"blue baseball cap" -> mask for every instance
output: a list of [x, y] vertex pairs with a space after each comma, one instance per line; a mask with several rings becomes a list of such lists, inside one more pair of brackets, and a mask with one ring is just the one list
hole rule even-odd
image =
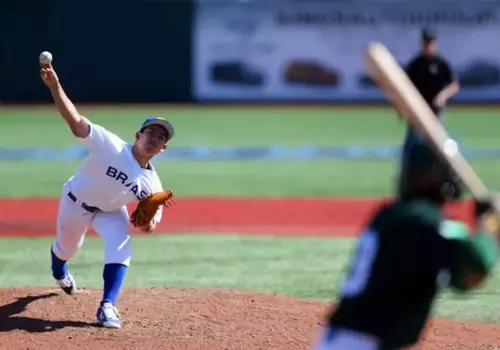
[[167, 141], [171, 139], [174, 135], [174, 129], [171, 123], [165, 119], [160, 117], [150, 117], [145, 120], [142, 124], [140, 130], [141, 132], [147, 127], [151, 125], [158, 125], [162, 127], [166, 130], [167, 134]]

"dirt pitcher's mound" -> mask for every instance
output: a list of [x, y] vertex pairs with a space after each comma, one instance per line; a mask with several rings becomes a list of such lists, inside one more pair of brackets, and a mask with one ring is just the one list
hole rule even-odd
[[[326, 303], [296, 299], [278, 295], [219, 289], [187, 289], [173, 288], [125, 289], [120, 297], [119, 305], [124, 327], [118, 330], [100, 329], [94, 324], [96, 307], [101, 295], [100, 290], [82, 289], [73, 299], [57, 289], [44, 288], [0, 290], [0, 349], [8, 349], [117, 349], [246, 349], [309, 349], [314, 342], [319, 325], [328, 307]], [[500, 346], [500, 328], [494, 326], [469, 324], [450, 321], [434, 320], [423, 349], [462, 349], [474, 346]]]

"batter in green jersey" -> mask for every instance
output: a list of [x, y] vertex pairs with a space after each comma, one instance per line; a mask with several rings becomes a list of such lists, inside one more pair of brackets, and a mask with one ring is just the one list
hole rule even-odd
[[381, 206], [367, 224], [359, 239], [348, 274], [341, 286], [338, 304], [329, 317], [327, 326], [323, 329], [315, 349], [322, 350], [397, 350], [416, 344], [431, 312], [435, 297], [441, 288], [450, 287], [462, 293], [477, 287], [488, 276], [499, 255], [497, 236], [500, 230], [498, 220], [492, 215], [490, 199], [475, 203], [474, 214], [477, 219], [477, 229], [469, 236], [466, 228], [462, 230], [455, 228], [451, 235], [442, 209], [445, 202], [459, 199], [461, 194], [460, 183], [427, 146], [420, 144], [411, 149], [409, 164], [404, 175], [404, 186], [396, 199]]

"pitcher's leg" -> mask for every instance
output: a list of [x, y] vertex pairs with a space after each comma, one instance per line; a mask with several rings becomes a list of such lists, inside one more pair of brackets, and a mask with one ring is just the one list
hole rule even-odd
[[82, 245], [84, 240], [85, 234], [92, 221], [92, 215], [70, 200], [63, 191], [63, 194], [60, 201], [57, 222], [57, 236], [51, 246], [50, 252], [51, 256], [51, 264], [52, 274], [62, 289], [68, 294], [74, 293], [76, 289], [76, 285], [74, 280], [68, 269], [68, 261], [73, 258]]
[[105, 250], [105, 261], [103, 271], [103, 278], [104, 286], [102, 302], [100, 303], [111, 303], [115, 305], [125, 278], [128, 267], [130, 263], [131, 253], [131, 240], [127, 226], [127, 230], [124, 234], [108, 235], [104, 238]]
[[56, 279], [60, 279], [68, 274], [68, 269], [67, 262], [74, 257], [76, 253], [81, 247], [83, 243], [86, 230], [85, 228], [80, 238], [77, 242], [68, 242], [68, 239], [61, 239], [57, 238], [51, 245], [51, 265], [53, 277]]
[[111, 328], [121, 328], [121, 323], [116, 305], [117, 300], [125, 278], [126, 272], [130, 262], [131, 254], [131, 238], [129, 234], [129, 228], [128, 215], [126, 209], [122, 209], [119, 213], [103, 213], [96, 216], [94, 223], [94, 227], [104, 241], [105, 252], [103, 274], [103, 278], [104, 286], [102, 299], [96, 315], [99, 323], [103, 326]]

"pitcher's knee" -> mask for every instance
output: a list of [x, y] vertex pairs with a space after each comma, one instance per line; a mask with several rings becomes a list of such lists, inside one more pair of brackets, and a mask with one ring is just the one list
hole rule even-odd
[[105, 241], [105, 264], [121, 264], [129, 266], [130, 262], [131, 254], [131, 242], [130, 237], [131, 236], [127, 235], [126, 239], [121, 242], [111, 241]]
[[73, 258], [76, 254], [79, 248], [78, 245], [74, 246], [62, 243], [57, 240], [55, 240], [52, 245], [52, 250], [57, 257], [62, 260], [66, 260], [67, 261]]

